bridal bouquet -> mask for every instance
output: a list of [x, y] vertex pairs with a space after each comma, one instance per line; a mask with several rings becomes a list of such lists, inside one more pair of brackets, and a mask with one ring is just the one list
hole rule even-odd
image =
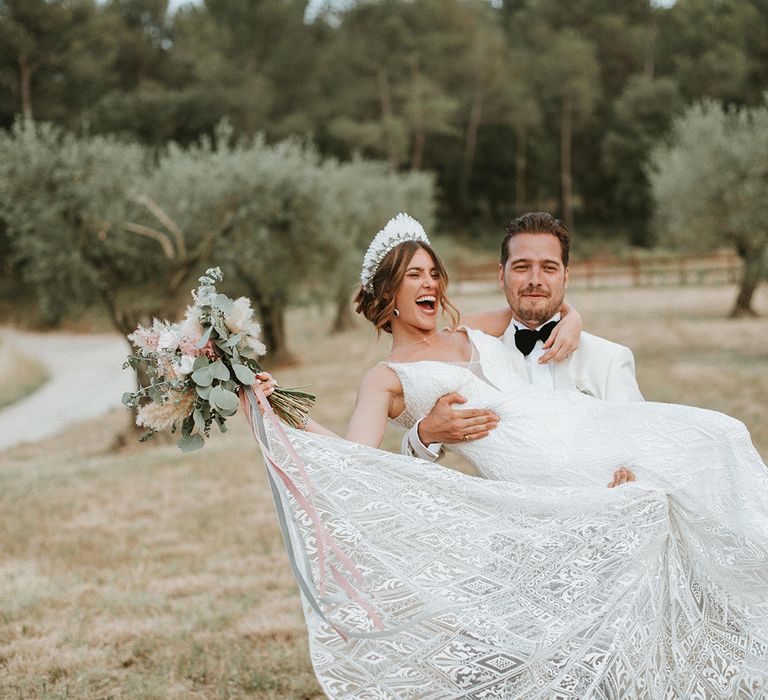
[[[139, 407], [136, 424], [149, 430], [140, 438], [145, 441], [157, 432], [169, 429], [182, 433], [177, 444], [185, 453], [202, 447], [214, 421], [222, 432], [226, 431], [226, 419], [235, 414], [239, 405], [238, 391], [257, 382], [255, 374], [263, 370], [257, 359], [267, 352], [259, 338], [260, 326], [252, 320], [253, 312], [249, 300], [243, 296], [235, 300], [216, 291], [215, 282], [224, 278], [220, 268], [210, 268], [199, 280], [199, 287], [191, 293], [195, 303], [188, 308], [184, 319], [178, 323], [157, 320], [148, 328], [140, 326], [127, 337], [136, 349], [125, 361], [124, 368], [132, 367], [140, 378], [139, 367], [145, 368], [148, 384], [134, 393], [126, 392], [121, 399], [127, 408]], [[313, 395], [299, 390], [277, 387], [268, 399], [277, 414], [293, 427], [301, 427], [315, 399]]]

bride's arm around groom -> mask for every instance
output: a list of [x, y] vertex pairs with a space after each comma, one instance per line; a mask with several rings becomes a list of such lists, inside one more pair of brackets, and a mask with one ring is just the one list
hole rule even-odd
[[[510, 358], [510, 369], [527, 381], [544, 389], [577, 391], [610, 401], [642, 401], [643, 397], [637, 384], [633, 354], [629, 348], [595, 335], [583, 332], [577, 349], [565, 356], [551, 349], [553, 332], [560, 320], [568, 281], [569, 235], [563, 223], [544, 213], [531, 213], [514, 220], [509, 224], [502, 244], [498, 278], [510, 310], [472, 314], [461, 319], [463, 324], [501, 338]], [[403, 439], [402, 452], [435, 462], [442, 454], [441, 443], [449, 444], [464, 439], [483, 439], [495, 425], [496, 417], [489, 411], [460, 409], [463, 398], [457, 394], [449, 394], [438, 401], [430, 414], [414, 425]]]

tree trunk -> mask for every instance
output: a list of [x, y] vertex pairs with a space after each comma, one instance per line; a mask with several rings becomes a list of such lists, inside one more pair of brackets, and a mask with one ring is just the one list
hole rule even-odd
[[418, 125], [414, 130], [414, 141], [413, 152], [411, 162], [411, 169], [417, 171], [422, 168], [425, 143], [426, 137], [423, 125]]
[[477, 144], [478, 131], [481, 124], [484, 100], [484, 90], [478, 89], [474, 94], [465, 139], [465, 147], [460, 180], [460, 198], [464, 211], [468, 210], [469, 198], [469, 186]]
[[515, 191], [516, 215], [519, 216], [527, 210], [526, 203], [526, 136], [525, 129], [521, 128], [517, 130], [516, 154], [515, 159], [516, 166], [515, 179]]
[[563, 99], [561, 119], [561, 174], [563, 219], [568, 229], [573, 234], [573, 190], [571, 170], [571, 159], [573, 106], [570, 96]]
[[649, 45], [643, 67], [643, 75], [649, 79], [653, 79], [655, 72], [655, 47], [658, 31], [656, 20], [656, 15], [654, 15], [653, 24], [650, 31], [650, 36]]
[[347, 285], [341, 285], [337, 292], [335, 303], [336, 303], [336, 314], [331, 331], [332, 334], [340, 333], [352, 329], [354, 325], [349, 292]]
[[257, 303], [261, 320], [263, 339], [268, 350], [268, 354], [265, 359], [270, 368], [293, 365], [298, 364], [297, 358], [288, 350], [285, 323], [285, 315], [286, 307], [284, 301], [278, 298], [263, 299]]
[[[109, 290], [101, 295], [109, 311], [112, 324], [124, 338], [134, 330], [140, 324], [146, 327], [151, 325], [153, 317], [159, 314], [150, 313], [138, 315], [129, 311], [121, 311]], [[125, 430], [116, 435], [110, 448], [113, 451], [134, 447], [146, 429], [136, 425], [136, 420], [138, 413], [138, 407], [129, 409], [129, 418]], [[145, 365], [140, 364], [136, 369], [136, 376], [135, 391], [142, 386], [149, 385], [149, 376]], [[133, 346], [126, 340], [129, 353], [135, 352]], [[155, 439], [162, 436], [157, 435]]]
[[752, 300], [755, 291], [765, 275], [766, 259], [768, 252], [765, 245], [759, 245], [739, 244], [737, 248], [738, 253], [744, 262], [744, 266], [739, 290], [733, 307], [730, 313], [730, 318], [753, 317], [758, 315], [752, 307]]
[[393, 111], [388, 76], [386, 69], [382, 67], [378, 72], [378, 83], [380, 104], [382, 119], [385, 129], [385, 142], [390, 168], [393, 172], [397, 169], [398, 163], [398, 159], [394, 143], [391, 135], [388, 130], [391, 126], [393, 118]]
[[27, 60], [26, 56], [21, 55], [18, 57], [20, 70], [20, 85], [22, 113], [24, 121], [32, 121], [33, 117], [31, 93], [31, 78], [34, 70]]
[[420, 75], [417, 62], [414, 60], [411, 65], [412, 92], [413, 94], [414, 108], [417, 112], [413, 116], [413, 148], [411, 160], [411, 169], [415, 171], [421, 169], [423, 161], [423, 156], [426, 137], [423, 110], [423, 101], [422, 96], [419, 91], [419, 83]]

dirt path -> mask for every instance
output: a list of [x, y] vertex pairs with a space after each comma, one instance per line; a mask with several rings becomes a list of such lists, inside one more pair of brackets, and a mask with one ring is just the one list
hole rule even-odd
[[51, 378], [39, 390], [26, 398], [0, 411], [0, 450], [25, 442], [32, 442], [57, 434], [70, 424], [96, 417], [119, 405], [122, 393], [133, 388], [132, 373], [121, 369], [128, 350], [127, 342], [117, 335], [83, 335], [52, 333], [28, 333], [2, 327], [0, 337], [20, 349], [28, 348], [48, 369]]

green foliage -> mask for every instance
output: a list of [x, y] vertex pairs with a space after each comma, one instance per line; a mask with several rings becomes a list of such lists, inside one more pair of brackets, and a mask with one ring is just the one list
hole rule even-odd
[[[431, 228], [433, 221], [433, 180], [427, 173], [393, 174], [385, 164], [355, 159], [347, 163], [322, 158], [314, 146], [294, 140], [267, 145], [263, 137], [235, 140], [226, 120], [217, 127], [214, 140], [206, 138], [186, 148], [171, 143], [151, 163], [145, 148], [108, 137], [76, 137], [49, 125], [19, 123], [10, 134], [0, 133], [0, 219], [4, 222], [13, 260], [36, 291], [46, 319], [53, 322], [75, 305], [106, 301], [116, 327], [125, 334], [154, 316], [175, 317], [198, 270], [206, 264], [218, 264], [231, 272], [232, 284], [250, 296], [261, 316], [267, 345], [275, 356], [286, 351], [282, 315], [287, 304], [301, 295], [349, 296], [361, 256], [372, 234], [398, 211], [405, 208]], [[329, 276], [339, 285], [328, 285]]]
[[[765, 20], [765, 7], [763, 3], [730, 0], [714, 3], [703, 0], [680, 0], [669, 10], [661, 27], [661, 60], [663, 67], [675, 77], [684, 95], [690, 99], [705, 97], [722, 99], [728, 102], [757, 102], [760, 98], [759, 92], [755, 93], [750, 84], [753, 70], [764, 71], [764, 52], [766, 45]], [[758, 61], [763, 64], [762, 70], [753, 65]], [[763, 78], [760, 89], [766, 88]]]
[[631, 234], [633, 243], [646, 246], [655, 242], [652, 231], [648, 227], [652, 209], [652, 198], [646, 172], [651, 149], [668, 131], [672, 119], [682, 108], [682, 101], [675, 82], [668, 78], [653, 79], [642, 76], [633, 76], [629, 81], [623, 93], [614, 104], [614, 124], [605, 136], [602, 151], [602, 162], [606, 172], [615, 179], [613, 191], [616, 217]]
[[121, 230], [121, 224], [131, 206], [127, 195], [140, 179], [145, 167], [145, 152], [139, 145], [122, 143], [111, 137], [79, 138], [46, 124], [18, 123], [10, 133], [0, 133], [0, 218], [5, 222], [14, 260], [26, 280], [37, 292], [45, 319], [55, 321], [74, 305], [91, 303], [124, 287], [140, 286], [159, 273], [153, 246]]
[[650, 176], [656, 208], [655, 225], [662, 242], [688, 251], [708, 251], [727, 245], [734, 246], [745, 262], [745, 271], [734, 314], [749, 313], [752, 292], [768, 269], [768, 190], [765, 185], [768, 172], [768, 106], [738, 109], [725, 109], [718, 103], [707, 101], [690, 108], [674, 122], [669, 145], [658, 146], [653, 154]]
[[636, 243], [649, 244], [650, 190], [643, 172], [652, 147], [666, 136], [669, 120], [681, 107], [707, 96], [738, 105], [760, 104], [768, 59], [768, 5], [757, 0], [678, 0], [670, 8], [650, 1], [560, 0], [387, 0], [308, 4], [305, 0], [206, 0], [169, 12], [166, 0], [10, 0], [0, 3], [0, 126], [9, 128], [19, 113], [79, 132], [121, 134], [162, 151], [169, 141], [188, 146], [206, 135], [213, 140], [216, 124], [226, 116], [237, 138], [263, 134], [265, 143], [311, 137], [320, 155], [348, 161], [357, 155], [385, 160], [392, 171], [435, 171], [441, 222], [452, 229], [496, 228], [522, 208], [547, 208], [587, 228], [629, 231]]

